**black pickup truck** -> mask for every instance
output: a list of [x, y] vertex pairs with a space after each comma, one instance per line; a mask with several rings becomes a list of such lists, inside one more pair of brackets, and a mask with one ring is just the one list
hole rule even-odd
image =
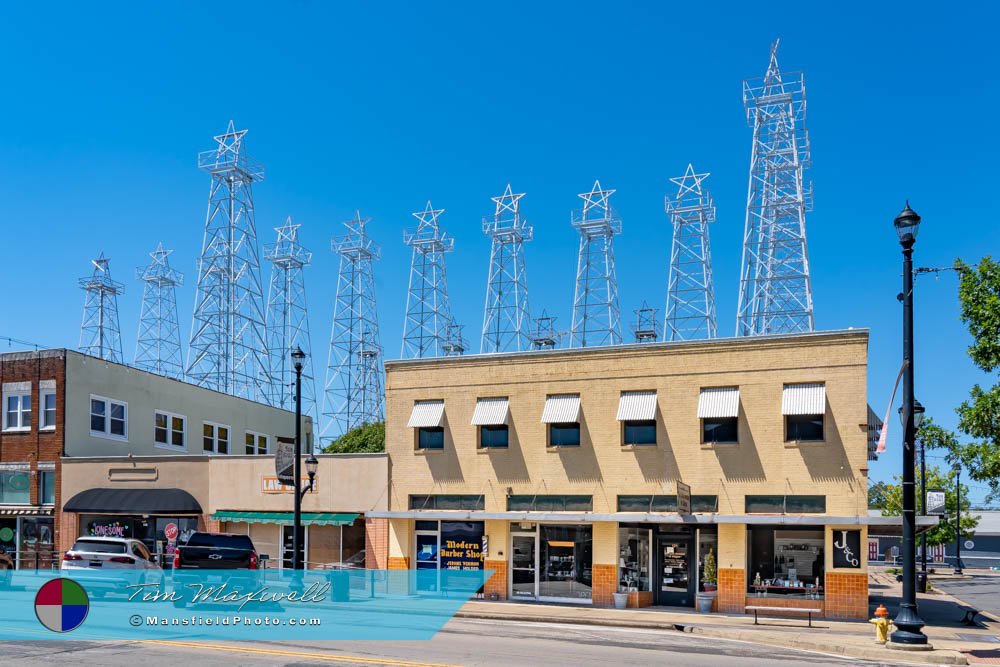
[[249, 536], [237, 534], [193, 532], [184, 545], [178, 546], [174, 554], [173, 570], [190, 569], [243, 569], [256, 570], [259, 566], [258, 554]]

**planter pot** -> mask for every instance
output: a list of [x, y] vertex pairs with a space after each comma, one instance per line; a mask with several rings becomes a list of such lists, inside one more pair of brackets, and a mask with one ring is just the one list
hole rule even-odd
[[623, 609], [627, 608], [628, 596], [628, 592], [613, 592], [614, 604], [615, 609]]
[[705, 583], [703, 585], [705, 592], [713, 592], [717, 591], [717, 584], [713, 584]]
[[713, 602], [716, 596], [715, 592], [697, 593], [697, 605], [700, 613], [711, 613]]

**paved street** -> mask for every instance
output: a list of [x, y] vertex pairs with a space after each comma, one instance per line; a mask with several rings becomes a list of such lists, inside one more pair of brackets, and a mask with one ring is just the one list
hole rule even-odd
[[986, 612], [1000, 621], [1000, 575], [994, 574], [974, 574], [965, 579], [933, 579], [933, 585], [947, 593], [960, 599], [969, 605]]
[[732, 641], [702, 638], [679, 632], [540, 623], [517, 623], [454, 619], [430, 642], [326, 642], [292, 644], [284, 642], [264, 642], [242, 645], [212, 642], [177, 645], [148, 642], [114, 642], [32, 641], [4, 643], [5, 664], [24, 666], [58, 664], [123, 666], [173, 664], [226, 667], [238, 665], [291, 665], [331, 663], [353, 665], [392, 665], [396, 667], [438, 667], [443, 665], [521, 667], [538, 664], [588, 666], [668, 664], [672, 666], [724, 667], [734, 665], [751, 667], [852, 665], [877, 664], [856, 660]]

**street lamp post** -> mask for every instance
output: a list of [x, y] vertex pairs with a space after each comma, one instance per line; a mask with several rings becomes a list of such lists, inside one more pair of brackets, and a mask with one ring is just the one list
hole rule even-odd
[[954, 466], [954, 470], [956, 474], [956, 521], [955, 532], [956, 554], [956, 562], [954, 570], [954, 574], [962, 576], [963, 572], [961, 561], [961, 530], [960, 526], [961, 516], [961, 503], [960, 476], [961, 466], [957, 462]]
[[[927, 575], [927, 541], [926, 530], [921, 535], [921, 566], [916, 575], [916, 587], [917, 593], [926, 593]], [[920, 441], [920, 492], [921, 496], [920, 505], [920, 515], [926, 515], [926, 480], [925, 449], [923, 441]], [[913, 412], [914, 418], [915, 440], [924, 418], [925, 408], [918, 400], [914, 400]], [[906, 417], [905, 412], [901, 406], [899, 413], [904, 430], [906, 426]]]
[[900, 296], [903, 303], [903, 353], [905, 366], [903, 382], [903, 412], [904, 420], [902, 493], [903, 507], [902, 543], [903, 563], [902, 597], [899, 611], [894, 621], [897, 630], [890, 636], [893, 644], [926, 645], [928, 640], [921, 630], [924, 624], [917, 611], [916, 594], [915, 534], [916, 524], [914, 443], [915, 439], [913, 315], [913, 276], [912, 255], [921, 217], [910, 208], [908, 203], [893, 222], [903, 249], [903, 292]]
[[[294, 501], [293, 530], [293, 547], [292, 566], [293, 570], [303, 570], [303, 560], [302, 547], [304, 542], [301, 515], [301, 505], [303, 494], [301, 486], [301, 376], [305, 354], [298, 345], [291, 353], [296, 376], [295, 383], [295, 437], [294, 466], [293, 470], [295, 494]], [[312, 479], [310, 479], [310, 489], [312, 485]]]

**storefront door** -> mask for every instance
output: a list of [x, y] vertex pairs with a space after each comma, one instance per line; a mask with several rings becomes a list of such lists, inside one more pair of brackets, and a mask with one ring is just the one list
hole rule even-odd
[[658, 574], [655, 587], [656, 595], [656, 604], [661, 605], [690, 607], [694, 605], [694, 587], [693, 564], [695, 557], [690, 536], [662, 535], [657, 537], [656, 557]]
[[[294, 540], [294, 526], [288, 525], [282, 525], [282, 534], [283, 546], [281, 567], [285, 569], [293, 569]], [[303, 526], [302, 530], [303, 538], [303, 544], [299, 545], [300, 554], [302, 555], [303, 567], [308, 569], [308, 564], [305, 559], [305, 554], [307, 553], [308, 537], [308, 526]]]
[[537, 595], [537, 533], [529, 534], [513, 534], [511, 550], [511, 599], [535, 599]]

